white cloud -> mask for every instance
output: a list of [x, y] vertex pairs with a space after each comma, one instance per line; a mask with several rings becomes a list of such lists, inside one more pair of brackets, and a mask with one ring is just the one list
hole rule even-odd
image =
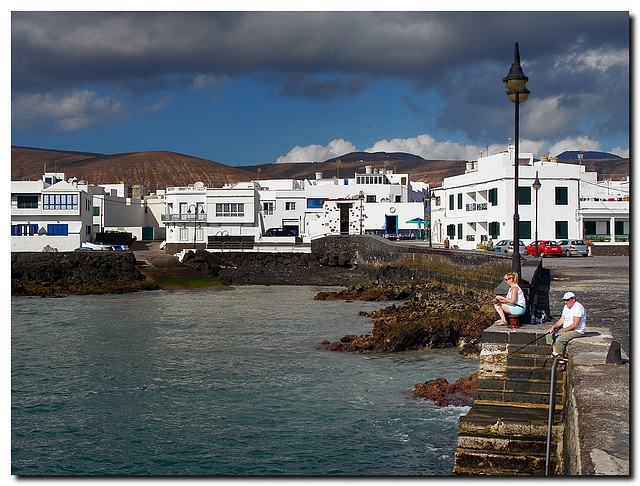
[[74, 90], [65, 94], [39, 93], [20, 96], [12, 100], [12, 124], [19, 130], [27, 131], [38, 130], [63, 132], [83, 129], [122, 121], [138, 115], [153, 113], [166, 108], [172, 99], [172, 95], [164, 96], [154, 103], [132, 109], [129, 102], [115, 95], [101, 96], [98, 92], [90, 90]]
[[74, 90], [68, 94], [57, 96], [53, 94], [38, 94], [24, 95], [13, 100], [12, 105], [12, 122], [18, 129], [28, 129], [34, 126], [49, 127], [57, 131], [67, 131], [80, 129], [104, 123], [125, 117], [129, 110], [126, 104], [112, 96], [102, 97], [95, 91], [83, 90]]
[[[590, 139], [589, 137], [581, 136], [582, 137], [567, 138], [554, 144], [549, 148], [548, 153], [551, 156], [556, 156], [565, 151], [575, 151], [579, 150], [588, 151], [602, 151], [601, 144], [597, 141]], [[539, 155], [545, 155], [544, 153]]]
[[621, 157], [625, 158], [629, 158], [630, 156], [630, 149], [623, 149], [620, 147], [615, 147], [608, 151], [608, 152]]
[[441, 142], [436, 141], [433, 137], [427, 134], [423, 134], [413, 138], [402, 139], [382, 140], [378, 141], [370, 148], [365, 149], [366, 152], [376, 152], [380, 151], [391, 152], [404, 152], [418, 155], [426, 159], [435, 160], [443, 159], [460, 160], [477, 159], [481, 151], [486, 151], [486, 148], [449, 141]]
[[304, 147], [300, 146], [296, 146], [288, 153], [284, 156], [278, 157], [276, 163], [303, 162], [319, 162], [346, 154], [357, 150], [354, 144], [343, 139], [335, 139], [326, 146], [315, 144], [309, 145]]

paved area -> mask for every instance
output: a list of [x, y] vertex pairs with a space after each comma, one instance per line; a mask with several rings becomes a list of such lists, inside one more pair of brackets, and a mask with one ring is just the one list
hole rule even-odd
[[[623, 365], [609, 364], [577, 364], [573, 367], [574, 389], [579, 431], [580, 457], [570, 459], [576, 461], [581, 475], [630, 475], [629, 386], [630, 360]], [[613, 339], [619, 342], [625, 355], [631, 357], [629, 332], [630, 312], [629, 257], [594, 256], [596, 257], [545, 258], [542, 266], [548, 270], [549, 295], [549, 312], [556, 319], [560, 316], [563, 305], [561, 298], [565, 291], [573, 291], [587, 310], [587, 328], [609, 328]], [[571, 344], [568, 351], [571, 356]]]

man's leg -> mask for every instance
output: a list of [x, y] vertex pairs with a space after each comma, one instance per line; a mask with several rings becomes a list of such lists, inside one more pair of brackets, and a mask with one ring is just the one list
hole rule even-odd
[[575, 338], [583, 337], [583, 334], [573, 330], [571, 331], [567, 331], [557, 338], [555, 342], [556, 352], [564, 356], [565, 354], [567, 343], [571, 340]]

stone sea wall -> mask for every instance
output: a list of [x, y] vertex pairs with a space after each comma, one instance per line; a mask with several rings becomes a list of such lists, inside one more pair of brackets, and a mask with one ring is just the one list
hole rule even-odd
[[130, 252], [95, 251], [91, 252], [11, 252], [11, 295], [38, 295], [43, 296], [59, 294], [89, 294], [120, 293], [158, 288], [152, 282], [148, 282], [143, 274], [138, 271], [134, 254]]

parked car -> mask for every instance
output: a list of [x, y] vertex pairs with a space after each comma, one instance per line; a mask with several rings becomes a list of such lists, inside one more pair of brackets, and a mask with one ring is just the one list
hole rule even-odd
[[[557, 256], [562, 256], [563, 253], [561, 248], [558, 243], [552, 240], [541, 240], [537, 242], [538, 244], [538, 254], [540, 257], [544, 257], [552, 255]], [[535, 241], [526, 247], [528, 255], [536, 255], [536, 243]]]
[[585, 257], [588, 256], [588, 247], [583, 240], [561, 240], [557, 242], [561, 248], [564, 255], [566, 256], [581, 255]]
[[[500, 252], [509, 254], [513, 254], [514, 249], [513, 240], [500, 240], [494, 245], [494, 249], [496, 252]], [[519, 251], [521, 255], [526, 255], [527, 253], [526, 247], [522, 241], [519, 241], [519, 247], [520, 245]]]
[[265, 232], [265, 236], [296, 236], [296, 233], [292, 230], [280, 228], [270, 228]]

